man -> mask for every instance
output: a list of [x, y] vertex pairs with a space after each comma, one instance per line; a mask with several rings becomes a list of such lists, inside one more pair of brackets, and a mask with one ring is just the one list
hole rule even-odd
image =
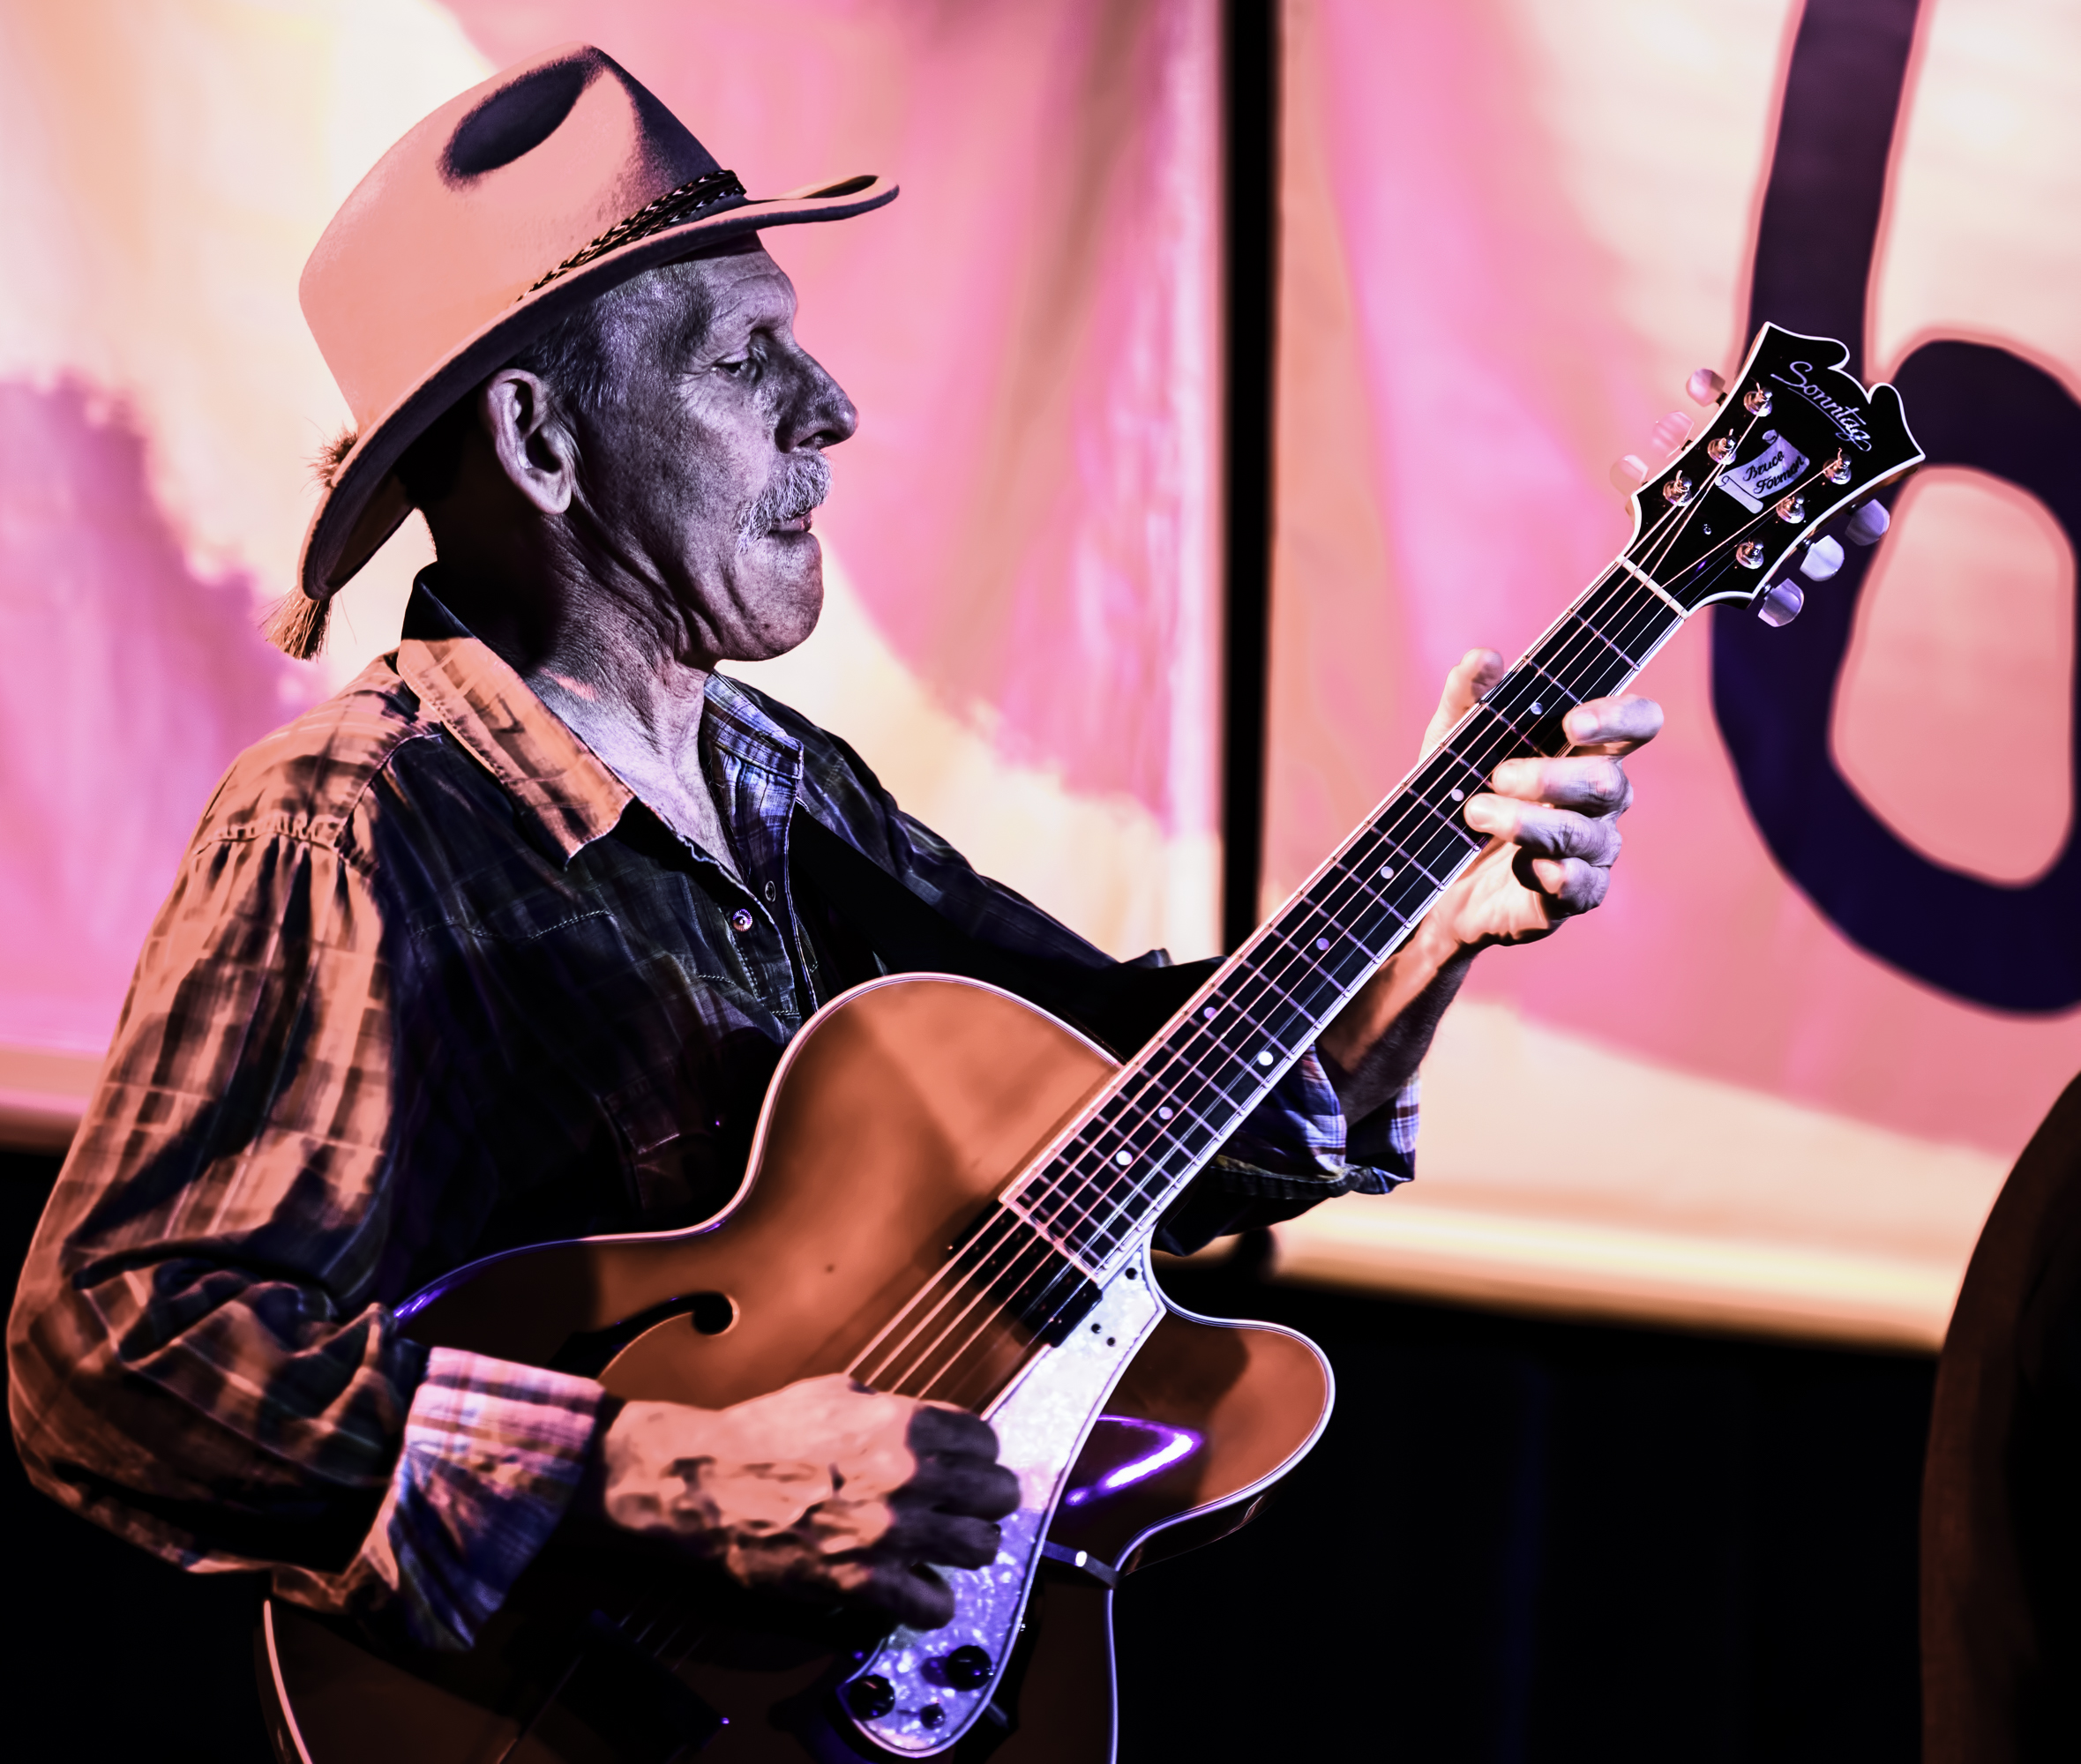
[[[359, 422], [314, 520], [286, 646], [315, 648], [326, 600], [416, 504], [437, 543], [393, 656], [237, 761], [211, 804], [146, 950], [103, 1076], [34, 1249], [9, 1334], [16, 1439], [37, 1482], [65, 1504], [189, 1567], [268, 1566], [286, 1596], [386, 1622], [424, 1645], [465, 1647], [553, 1535], [633, 1531], [756, 1586], [939, 1624], [951, 1602], [931, 1565], [982, 1566], [1017, 1494], [980, 1419], [820, 1378], [719, 1412], [610, 1400], [589, 1379], [411, 1342], [397, 1307], [439, 1274], [502, 1248], [595, 1232], [680, 1227], [714, 1212], [738, 1185], [761, 1092], [782, 1046], [816, 1005], [881, 965], [874, 925], [803, 879], [790, 854], [812, 820], [937, 912], [949, 937], [1057, 975], [1115, 972], [1104, 957], [903, 816], [844, 744], [715, 669], [790, 649], [815, 625], [822, 587], [812, 518], [855, 412], [793, 335], [794, 296], [759, 229], [855, 214], [895, 195], [874, 179], [753, 203], [653, 97], [598, 51], [569, 48], [508, 71], [419, 124], [363, 183], [313, 254], [303, 303]], [[1616, 758], [1655, 733], [1656, 707], [1630, 698], [1577, 707], [1568, 726], [1583, 757], [1505, 766], [1466, 815], [1497, 841], [1271, 1095], [1167, 1227], [1172, 1244], [1410, 1174], [1413, 1076], [1435, 1021], [1479, 948], [1533, 938], [1602, 899], [1629, 789]], [[1456, 719], [1501, 664], [1478, 652], [1448, 678], [1441, 723]]]

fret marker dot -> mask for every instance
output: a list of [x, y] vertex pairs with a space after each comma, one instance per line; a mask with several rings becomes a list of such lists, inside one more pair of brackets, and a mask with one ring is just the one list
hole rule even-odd
[[1123, 1148], [1116, 1154], [1116, 1162], [1124, 1167], [1129, 1164], [1132, 1160], [1132, 1154], [1128, 1149]]
[[1270, 1066], [1274, 1062], [1274, 1055], [1268, 1050], [1260, 1053], [1258, 1057], [1258, 1063], [1262, 1066]]
[[1381, 878], [1390, 878], [1394, 873], [1393, 867], [1389, 864], [1382, 864], [1378, 873]]
[[1169, 1105], [1164, 1105], [1159, 1107], [1157, 1112], [1160, 1119], [1168, 1120], [1173, 1117], [1173, 1110]]
[[1318, 951], [1327, 951], [1330, 946], [1329, 939], [1326, 938], [1318, 938], [1315, 946]]
[[1543, 703], [1536, 699], [1531, 706], [1531, 712], [1536, 714], [1543, 712]]
[[1454, 788], [1449, 792], [1451, 798], [1456, 801], [1463, 801], [1463, 791], [1457, 788]]
[[1216, 1015], [1216, 1008], [1211, 1005], [1205, 1008], [1202, 1013], [1203, 1017], [1209, 1020], [1212, 1020]]

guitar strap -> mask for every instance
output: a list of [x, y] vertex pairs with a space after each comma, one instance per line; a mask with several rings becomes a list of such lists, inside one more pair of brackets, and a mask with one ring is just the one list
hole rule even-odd
[[1161, 951], [1131, 962], [1095, 967], [1007, 950], [967, 932], [803, 808], [790, 820], [790, 871], [820, 962], [848, 983], [867, 976], [835, 946], [831, 926], [818, 926], [820, 906], [873, 956], [881, 972], [947, 972], [998, 986], [1063, 1019], [1123, 1060], [1140, 1049], [1220, 965], [1219, 959], [1177, 966]]

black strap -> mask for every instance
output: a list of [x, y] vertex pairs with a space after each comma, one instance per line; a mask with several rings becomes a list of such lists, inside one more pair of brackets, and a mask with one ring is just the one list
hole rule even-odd
[[1218, 959], [1178, 966], [1159, 958], [1096, 968], [1010, 951], [970, 935], [808, 812], [799, 809], [790, 822], [790, 848], [792, 874], [874, 952], [888, 972], [947, 972], [1000, 987], [1063, 1019], [1123, 1059], [1140, 1049], [1221, 964]]

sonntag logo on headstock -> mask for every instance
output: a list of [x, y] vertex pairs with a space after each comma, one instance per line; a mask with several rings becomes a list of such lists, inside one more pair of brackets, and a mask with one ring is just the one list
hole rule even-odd
[[1784, 385], [1793, 388], [1826, 415], [1846, 441], [1861, 451], [1870, 451], [1873, 442], [1862, 412], [1857, 407], [1835, 400], [1808, 377], [1815, 367], [1811, 362], [1789, 363], [1787, 370], [1799, 377], [1788, 379], [1784, 373], [1773, 373], [1770, 377]]

